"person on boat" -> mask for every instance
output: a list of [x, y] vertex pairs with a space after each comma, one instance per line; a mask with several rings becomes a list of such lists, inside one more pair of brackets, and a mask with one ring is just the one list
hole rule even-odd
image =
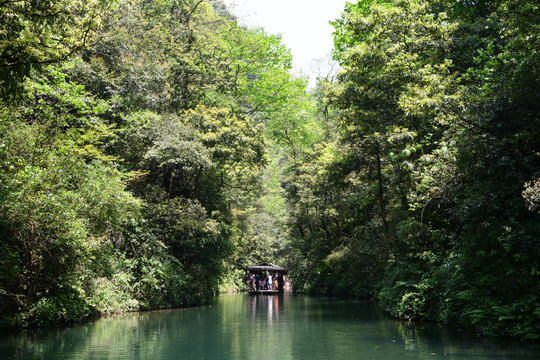
[[252, 290], [256, 290], [256, 281], [255, 276], [254, 274], [250, 274], [249, 281], [249, 289]]
[[271, 274], [267, 274], [267, 290], [272, 290], [272, 276]]

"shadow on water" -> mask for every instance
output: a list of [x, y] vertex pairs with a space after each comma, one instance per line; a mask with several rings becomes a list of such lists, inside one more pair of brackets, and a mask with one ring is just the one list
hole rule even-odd
[[540, 359], [540, 350], [514, 345], [502, 345], [495, 342], [486, 342], [432, 326], [419, 326], [390, 319], [372, 303], [286, 294], [280, 295], [256, 295], [238, 294], [217, 296], [209, 305], [197, 308], [133, 313], [105, 318], [68, 328], [56, 329], [45, 329], [0, 335], [0, 359], [266, 359], [494, 359]]

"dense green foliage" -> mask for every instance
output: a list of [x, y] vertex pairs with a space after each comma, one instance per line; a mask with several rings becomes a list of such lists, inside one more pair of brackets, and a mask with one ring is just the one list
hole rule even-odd
[[392, 313], [401, 318], [436, 321], [461, 326], [482, 334], [539, 341], [540, 330], [540, 219], [538, 211], [538, 179], [540, 175], [539, 63], [539, 6], [531, 1], [386, 1], [364, 0], [347, 6], [342, 18], [335, 21], [335, 58], [343, 65], [337, 81], [326, 93], [329, 105], [337, 109], [339, 116], [338, 142], [320, 145], [304, 153], [291, 170], [287, 196], [291, 207], [291, 229], [294, 241], [297, 286], [318, 293], [375, 296]]
[[[278, 233], [284, 234], [284, 203], [271, 170], [264, 168], [269, 161], [266, 125], [280, 112], [281, 119], [305, 92], [306, 80], [291, 75], [291, 54], [278, 37], [266, 34], [263, 30], [240, 27], [220, 1], [71, 1], [0, 2], [0, 270], [0, 325], [30, 326], [62, 323], [98, 313], [201, 304], [222, 287], [242, 287], [242, 266], [275, 259], [282, 245], [274, 242]], [[263, 184], [274, 183], [270, 191], [263, 189]], [[258, 220], [266, 218], [266, 227]]]
[[364, 0], [347, 4], [341, 18], [334, 21], [334, 58], [342, 67], [336, 76], [321, 77], [311, 93], [306, 92], [307, 79], [291, 75], [292, 56], [279, 37], [239, 25], [221, 1], [188, 0], [86, 1], [0, 1], [0, 325], [26, 326], [56, 324], [99, 313], [200, 304], [217, 291], [244, 288], [243, 267], [269, 261], [292, 268], [297, 291], [376, 298], [396, 317], [452, 324], [482, 334], [538, 341], [540, 332], [540, 231], [539, 6], [532, 1]]
[[0, 6], [0, 21], [2, 25], [0, 31], [0, 95], [7, 97], [13, 96], [21, 90], [22, 81], [30, 72], [32, 68], [44, 64], [54, 63], [66, 59], [95, 41], [99, 33], [103, 14], [109, 7], [107, 0], [50, 0], [48, 1], [1, 1]]

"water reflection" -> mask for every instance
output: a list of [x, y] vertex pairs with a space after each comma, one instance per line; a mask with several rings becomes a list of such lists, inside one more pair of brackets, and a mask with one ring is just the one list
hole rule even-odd
[[259, 294], [255, 295], [249, 295], [249, 302], [248, 300], [250, 319], [252, 323], [265, 318], [269, 325], [273, 325], [274, 321], [279, 321], [280, 313], [284, 313], [284, 306], [285, 298], [281, 295], [266, 295]]
[[33, 331], [0, 335], [0, 359], [265, 359], [494, 359], [539, 359], [540, 354], [538, 350], [482, 342], [430, 326], [418, 326], [389, 319], [371, 303], [288, 295], [252, 295], [242, 294], [216, 297], [210, 305], [191, 309], [135, 313], [107, 318], [69, 328]]

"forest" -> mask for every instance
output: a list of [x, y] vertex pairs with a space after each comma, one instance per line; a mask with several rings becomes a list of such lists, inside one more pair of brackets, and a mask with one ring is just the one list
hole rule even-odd
[[483, 336], [540, 342], [540, 5], [531, 0], [363, 0], [347, 3], [340, 17], [334, 20], [333, 72], [318, 75], [316, 87], [308, 87], [308, 77], [292, 72], [292, 54], [279, 36], [242, 24], [221, 0], [72, 0], [22, 1], [0, 0], [0, 328], [22, 328], [71, 323], [100, 314], [199, 305], [220, 292], [246, 289], [245, 267], [269, 262], [290, 268], [295, 291], [330, 296], [349, 296], [376, 301], [390, 314], [403, 320], [441, 323]]

